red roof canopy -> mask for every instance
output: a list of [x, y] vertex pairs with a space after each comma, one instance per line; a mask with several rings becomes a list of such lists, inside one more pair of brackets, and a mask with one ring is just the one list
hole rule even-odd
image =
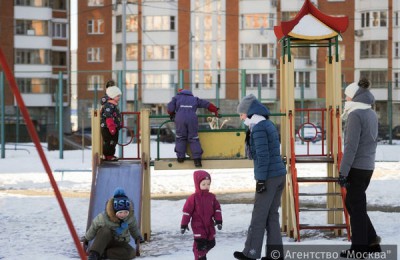
[[[283, 21], [280, 26], [275, 26], [274, 29], [275, 34], [279, 41], [283, 37], [290, 35], [288, 34], [293, 30], [295, 26], [299, 24], [303, 17], [307, 15], [311, 15], [314, 17], [326, 26], [338, 33], [342, 33], [345, 32], [348, 26], [348, 17], [346, 16], [340, 17], [336, 17], [324, 14], [311, 3], [310, 0], [305, 0], [305, 1], [301, 9], [297, 14], [295, 18], [289, 21]], [[320, 39], [326, 39], [328, 36], [321, 35]], [[300, 34], [296, 33], [297, 37]]]

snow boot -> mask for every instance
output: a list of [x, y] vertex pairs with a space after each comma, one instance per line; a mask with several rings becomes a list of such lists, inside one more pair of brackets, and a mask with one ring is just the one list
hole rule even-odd
[[250, 258], [244, 255], [243, 252], [236, 251], [234, 252], [234, 256], [236, 259], [243, 260], [255, 260], [254, 258]]
[[87, 259], [88, 260], [100, 260], [101, 258], [100, 259], [100, 254], [98, 252], [94, 251], [90, 251], [89, 255]]
[[368, 252], [374, 253], [378, 253], [383, 251], [382, 250], [380, 246], [381, 238], [380, 236], [376, 236], [375, 240], [368, 245]]
[[179, 163], [183, 163], [185, 159], [186, 158], [179, 158], [178, 156], [177, 161]]
[[194, 159], [194, 163], [195, 167], [202, 167], [201, 159]]
[[340, 256], [342, 258], [346, 258], [361, 259], [365, 259], [364, 257], [364, 253], [360, 251], [357, 251], [353, 249], [349, 249], [341, 251]]

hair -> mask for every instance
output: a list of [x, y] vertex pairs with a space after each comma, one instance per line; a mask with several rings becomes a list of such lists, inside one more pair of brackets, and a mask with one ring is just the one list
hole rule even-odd
[[365, 89], [368, 89], [370, 85], [370, 81], [366, 78], [364, 77], [360, 79], [358, 83], [358, 86]]
[[107, 81], [106, 84], [106, 88], [107, 88], [111, 86], [116, 86], [115, 83], [116, 82], [112, 79], [111, 79]]

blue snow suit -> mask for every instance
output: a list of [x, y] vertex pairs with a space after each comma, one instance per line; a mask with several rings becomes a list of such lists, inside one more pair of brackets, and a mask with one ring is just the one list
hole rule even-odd
[[209, 108], [210, 102], [206, 100], [201, 99], [197, 97], [193, 96], [192, 92], [184, 89], [179, 92], [176, 96], [174, 96], [167, 106], [168, 113], [175, 113], [176, 137], [175, 151], [178, 158], [185, 158], [187, 142], [190, 144], [190, 149], [192, 153], [193, 159], [200, 159], [203, 152], [199, 139], [198, 132], [198, 119], [196, 113], [197, 108]]

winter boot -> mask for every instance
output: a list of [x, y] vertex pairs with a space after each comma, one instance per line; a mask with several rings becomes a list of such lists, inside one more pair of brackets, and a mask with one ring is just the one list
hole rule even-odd
[[364, 259], [364, 255], [363, 252], [354, 250], [355, 249], [349, 249], [341, 251], [340, 256], [342, 258], [347, 258], [360, 259]]
[[179, 163], [183, 163], [185, 159], [186, 158], [179, 158], [178, 156], [177, 161]]
[[375, 240], [368, 245], [368, 252], [375, 253], [382, 252], [380, 245], [381, 239], [381, 237], [380, 236], [376, 236]]
[[244, 255], [243, 252], [236, 251], [234, 252], [234, 256], [236, 259], [243, 260], [255, 260], [254, 258], [250, 258]]
[[198, 258], [198, 260], [207, 260], [207, 257], [205, 256], [201, 256], [203, 257]]
[[195, 167], [202, 167], [201, 159], [194, 159], [194, 163]]
[[89, 255], [87, 259], [88, 260], [100, 260], [101, 258], [100, 259], [100, 254], [98, 252], [94, 251], [90, 251]]

